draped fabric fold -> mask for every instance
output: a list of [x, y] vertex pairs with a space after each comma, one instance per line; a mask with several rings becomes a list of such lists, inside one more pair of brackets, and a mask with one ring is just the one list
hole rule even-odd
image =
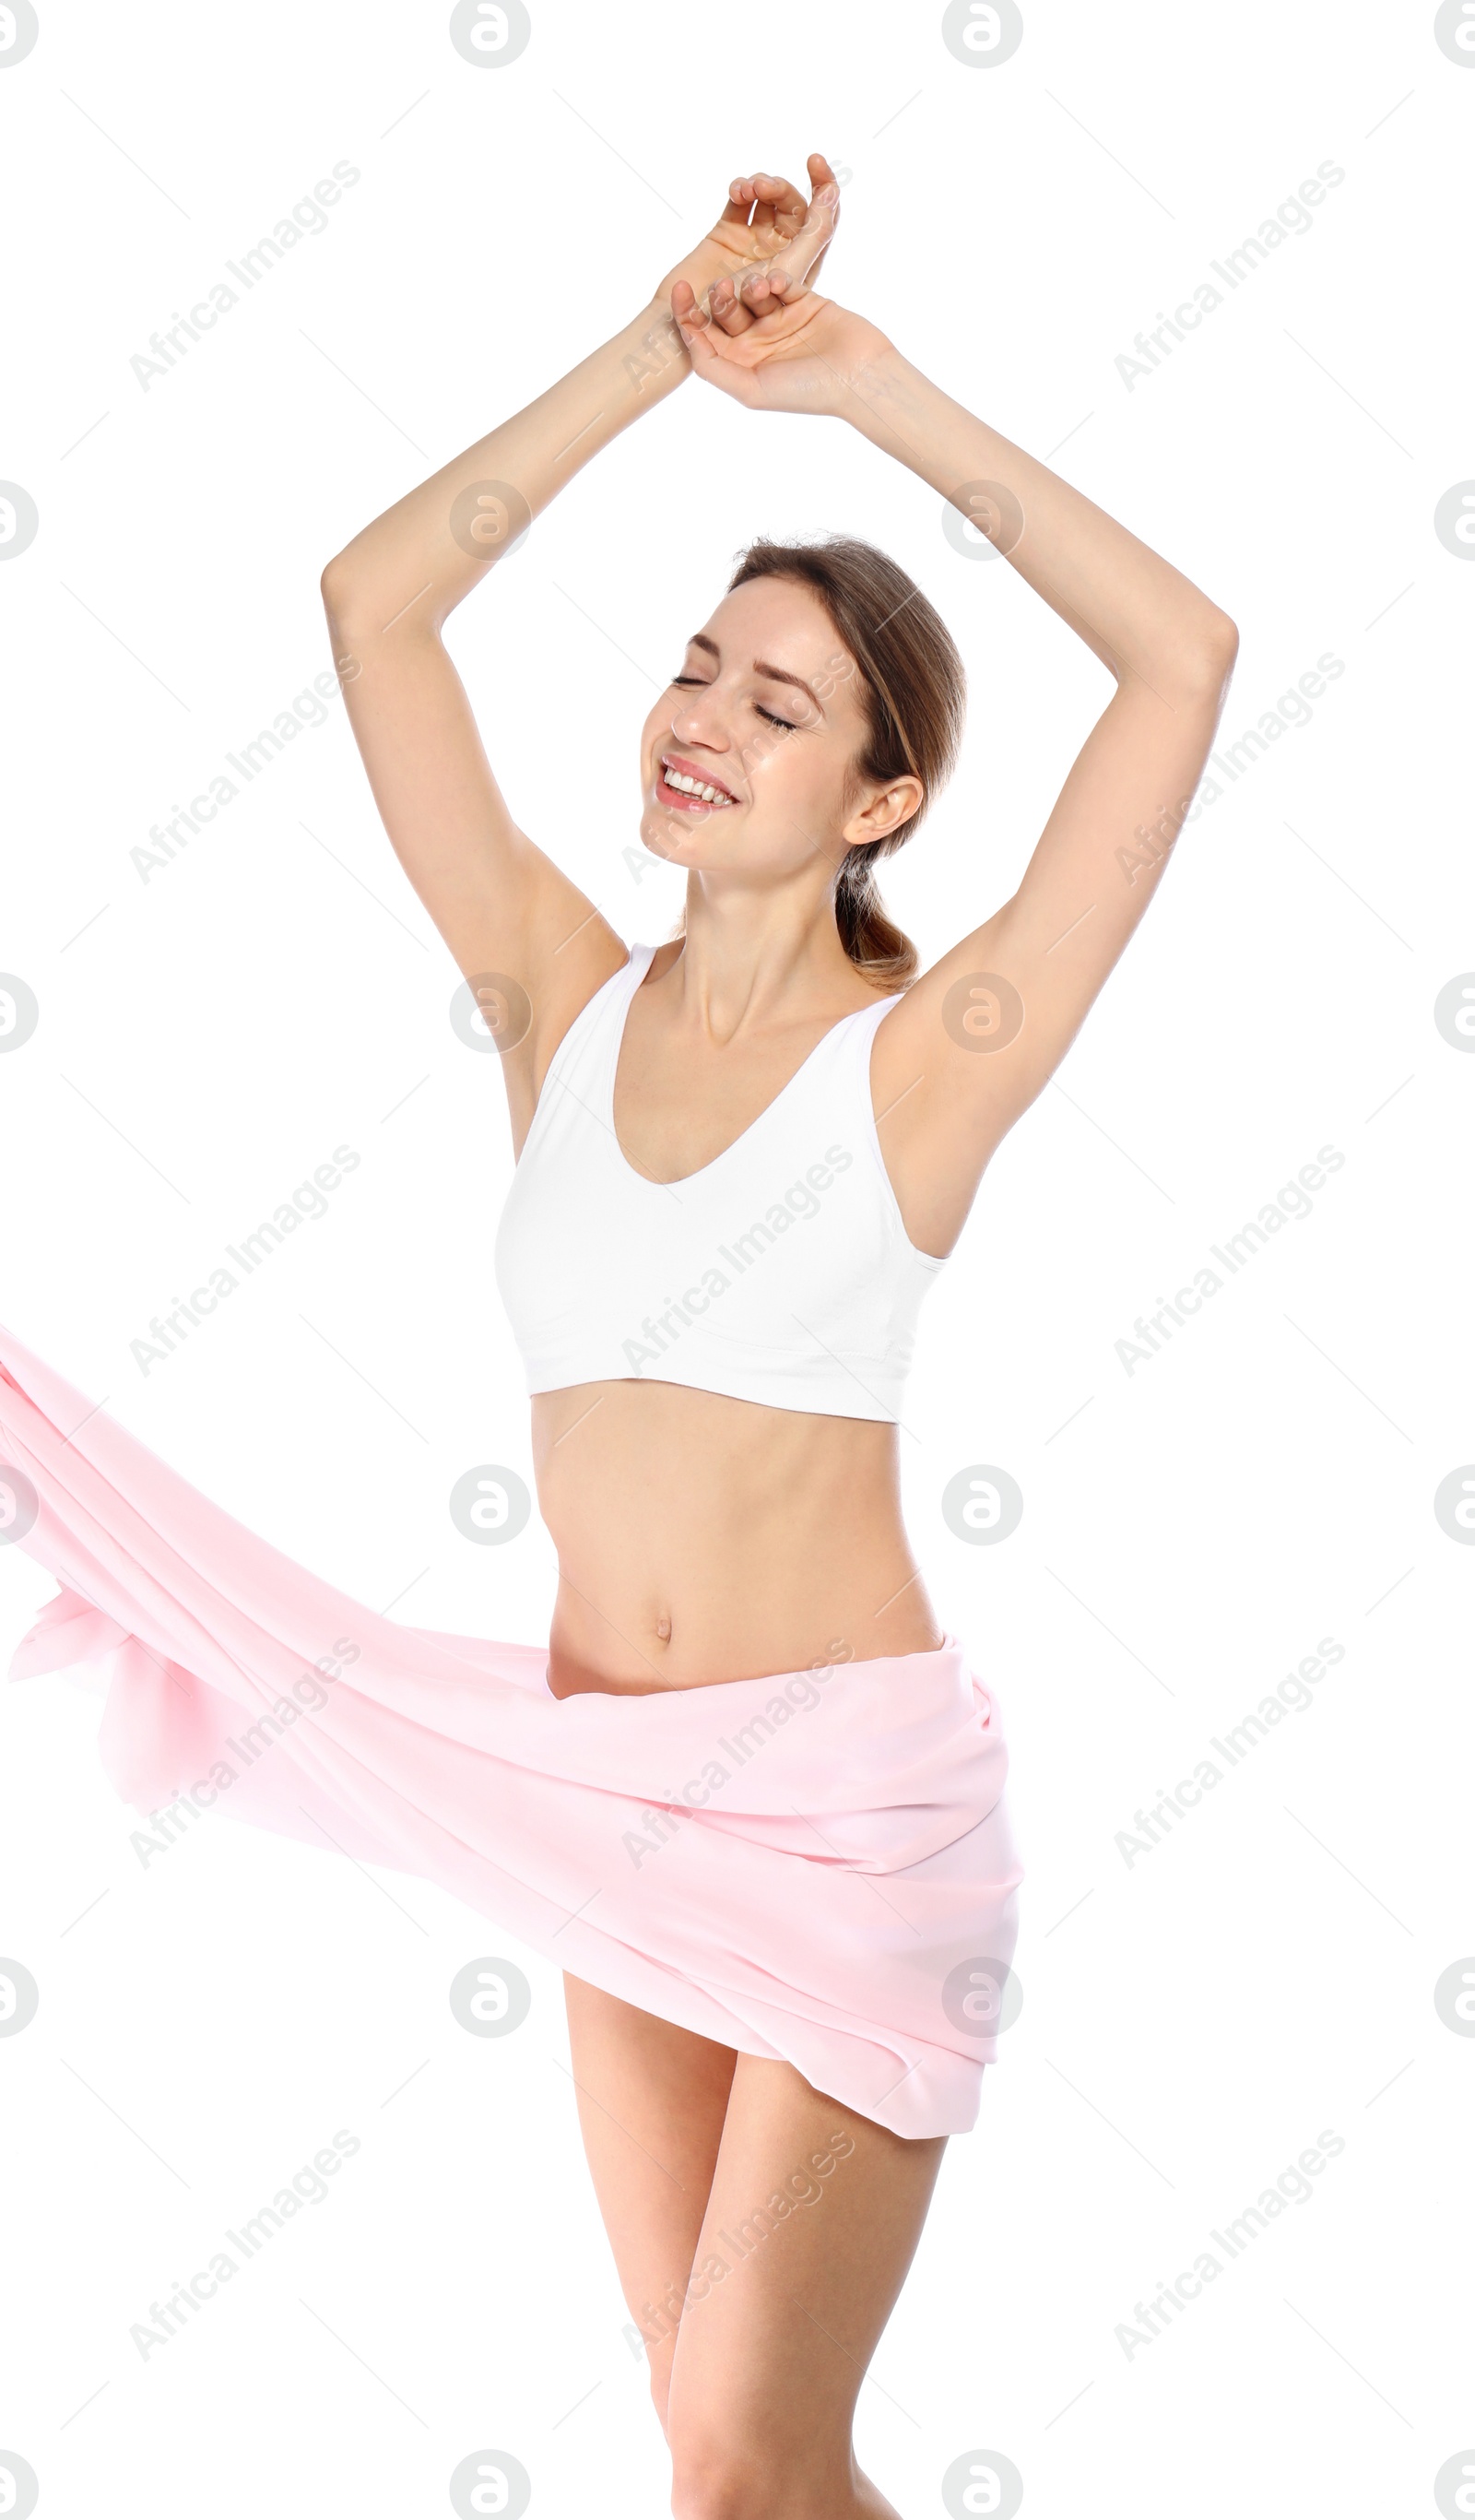
[[545, 1649], [392, 1623], [337, 1591], [239, 1523], [0, 1328], [0, 1538], [43, 1564], [62, 1587], [15, 1652], [12, 1679], [74, 1670], [106, 1689], [98, 1750], [117, 1794], [156, 1823], [172, 1807], [213, 1811], [433, 1881], [562, 1968], [664, 2018], [749, 2054], [787, 2059], [819, 2090], [908, 2138], [963, 2132], [973, 2125], [1013, 1948], [1019, 1865], [1003, 1798], [1007, 1758], [996, 1709], [952, 1638], [939, 1650], [632, 1696], [589, 1691], [559, 1701], [547, 1688]]

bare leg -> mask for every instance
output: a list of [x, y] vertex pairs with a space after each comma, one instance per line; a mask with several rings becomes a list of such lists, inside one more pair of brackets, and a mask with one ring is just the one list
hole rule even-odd
[[850, 2431], [861, 2381], [914, 2256], [947, 2139], [905, 2140], [816, 2091], [790, 2066], [738, 2054], [565, 1975], [565, 1993], [580, 2118], [596, 2192], [628, 2307], [648, 2339], [652, 2398], [672, 2448], [677, 2520], [901, 2520], [894, 2507], [854, 2464]]
[[629, 2312], [647, 2338], [652, 2399], [663, 2427], [681, 2308], [716, 2165], [737, 2051], [693, 2034], [566, 1974], [564, 1989], [581, 2128], [596, 2193]]
[[900, 2520], [892, 2505], [855, 2466], [850, 2432], [860, 2385], [911, 2264], [943, 2157], [947, 2138], [909, 2141], [815, 2092], [792, 2066], [738, 2054], [705, 2223], [697, 2243], [693, 2289], [674, 2355], [668, 2414], [678, 2520], [738, 2520], [782, 2512], [784, 2520]]

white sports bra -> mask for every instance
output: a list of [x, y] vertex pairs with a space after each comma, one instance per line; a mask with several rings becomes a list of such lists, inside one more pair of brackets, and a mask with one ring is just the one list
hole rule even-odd
[[501, 1217], [494, 1250], [497, 1282], [534, 1394], [605, 1379], [656, 1379], [791, 1411], [885, 1421], [897, 1418], [922, 1295], [945, 1261], [911, 1244], [883, 1161], [872, 1111], [869, 1062], [873, 1034], [895, 998], [854, 1011], [829, 1028], [785, 1087], [738, 1139], [700, 1170], [673, 1184], [656, 1184], [626, 1161], [613, 1127], [613, 1083], [628, 1009], [657, 948], [637, 943], [627, 964], [593, 995], [562, 1039], [548, 1072]]

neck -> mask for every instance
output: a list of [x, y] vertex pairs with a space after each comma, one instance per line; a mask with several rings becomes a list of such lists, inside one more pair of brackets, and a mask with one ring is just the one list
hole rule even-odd
[[875, 994], [848, 959], [840, 942], [828, 888], [819, 900], [727, 889], [715, 898], [710, 886], [693, 875], [689, 877], [685, 936], [663, 975], [678, 994], [683, 1015], [708, 1036], [726, 1041], [741, 1026], [764, 1029], [839, 1015], [868, 1001]]

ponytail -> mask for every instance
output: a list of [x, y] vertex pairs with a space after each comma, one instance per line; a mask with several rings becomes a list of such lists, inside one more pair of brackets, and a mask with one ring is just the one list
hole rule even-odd
[[916, 976], [919, 960], [916, 945], [892, 921], [885, 910], [873, 874], [873, 858], [883, 843], [849, 850], [837, 879], [834, 898], [836, 924], [842, 946], [851, 963], [879, 990], [901, 990]]

